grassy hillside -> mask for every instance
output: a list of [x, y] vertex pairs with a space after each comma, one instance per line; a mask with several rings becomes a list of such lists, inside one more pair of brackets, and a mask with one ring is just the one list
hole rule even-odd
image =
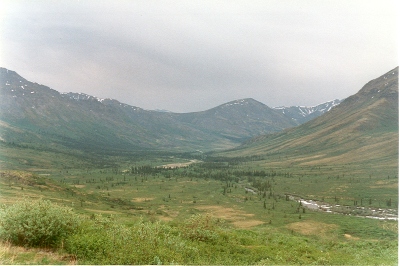
[[398, 167], [398, 67], [376, 79], [369, 82], [356, 94], [346, 99], [340, 104], [327, 113], [307, 123], [280, 133], [262, 136], [255, 138], [236, 149], [219, 154], [225, 156], [244, 157], [258, 155], [263, 155], [276, 161], [280, 160], [279, 156], [285, 157], [285, 163], [291, 163], [301, 165], [324, 164], [346, 164], [350, 163], [361, 164], [370, 164], [395, 168]]
[[260, 135], [260, 132], [279, 132], [286, 128], [292, 127], [296, 125], [291, 119], [285, 116], [263, 104], [253, 99], [243, 99], [230, 102], [202, 112], [181, 114], [177, 114], [178, 120], [194, 126], [199, 129], [210, 132], [217, 135], [222, 136], [233, 141], [242, 142], [255, 135]]

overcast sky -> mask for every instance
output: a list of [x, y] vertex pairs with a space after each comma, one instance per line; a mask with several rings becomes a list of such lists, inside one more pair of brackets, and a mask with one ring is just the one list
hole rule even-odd
[[187, 112], [205, 110], [235, 99], [253, 98], [271, 107], [297, 105], [312, 106], [329, 100], [345, 98], [357, 92], [366, 82], [383, 74], [398, 65], [398, 11], [395, 1], [377, 0], [291, 1], [287, 0], [195, 1], [102, 1], [98, 0], [40, 1], [0, 0], [0, 66], [15, 71], [28, 80], [46, 85], [60, 92], [81, 92], [102, 98], [114, 98], [124, 103], [148, 109], [164, 109], [176, 112]]

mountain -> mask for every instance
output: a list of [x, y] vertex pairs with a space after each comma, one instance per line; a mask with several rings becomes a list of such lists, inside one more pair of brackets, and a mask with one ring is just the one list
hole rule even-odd
[[258, 135], [270, 132], [276, 132], [295, 125], [293, 121], [267, 106], [252, 99], [247, 99], [230, 102], [206, 111], [183, 114], [167, 112], [150, 111], [137, 107], [128, 105], [112, 99], [101, 99], [81, 93], [60, 93], [48, 87], [28, 81], [15, 72], [4, 68], [0, 68], [0, 119], [1, 141], [30, 147], [60, 149], [69, 148], [97, 152], [150, 150], [181, 151], [221, 149], [231, 148], [238, 145], [242, 141]]
[[276, 107], [272, 108], [279, 111], [284, 115], [290, 119], [291, 119], [298, 125], [302, 124], [311, 120], [321, 115], [330, 110], [334, 107], [340, 104], [342, 100], [334, 99], [336, 100], [329, 101], [312, 107], [300, 106], [296, 106], [284, 107], [285, 106]]
[[259, 132], [277, 132], [295, 125], [292, 120], [288, 118], [264, 104], [249, 98], [247, 99], [235, 100], [205, 111], [193, 113], [178, 114], [177, 119], [182, 122], [190, 124], [197, 128], [236, 142], [241, 142], [253, 136], [259, 135]]
[[290, 163], [294, 163], [302, 165], [313, 164], [325, 164], [329, 163], [342, 164], [353, 163], [369, 165], [378, 165], [392, 167], [398, 167], [399, 127], [398, 102], [398, 72], [398, 67], [364, 85], [359, 92], [347, 98], [339, 105], [322, 115], [308, 122], [297, 127], [285, 130], [279, 133], [260, 136], [252, 139], [236, 149], [219, 154], [226, 156], [247, 156], [260, 155], [281, 160], [282, 156]]

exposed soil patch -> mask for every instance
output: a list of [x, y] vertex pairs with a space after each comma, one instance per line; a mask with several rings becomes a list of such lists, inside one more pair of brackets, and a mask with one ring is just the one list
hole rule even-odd
[[250, 214], [243, 211], [232, 208], [222, 207], [224, 206], [213, 205], [209, 205], [207, 206], [200, 206], [195, 208], [197, 209], [206, 212], [214, 217], [219, 218], [221, 218], [232, 222], [235, 227], [242, 228], [248, 228], [259, 225], [265, 223], [262, 221], [248, 218], [254, 216], [254, 214]]
[[155, 198], [148, 197], [150, 198], [133, 198], [132, 201], [135, 202], [144, 202], [153, 200]]
[[344, 236], [346, 239], [353, 240], [359, 240], [359, 238], [357, 237], [353, 237], [352, 235], [348, 234], [344, 234]]
[[168, 164], [160, 166], [157, 167], [162, 168], [166, 168], [166, 169], [170, 168], [174, 169], [172, 168], [179, 168], [189, 166], [191, 164], [200, 162], [202, 161], [196, 160], [191, 160], [191, 161], [184, 163], [176, 163]]
[[310, 221], [304, 221], [300, 222], [297, 222], [287, 225], [287, 228], [304, 235], [324, 235], [333, 230], [337, 228], [338, 228], [338, 226], [334, 224], [329, 224], [320, 222]]

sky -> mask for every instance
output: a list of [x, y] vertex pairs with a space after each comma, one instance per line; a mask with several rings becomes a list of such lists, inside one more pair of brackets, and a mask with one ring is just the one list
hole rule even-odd
[[289, 0], [187, 1], [118, 0], [114, 1], [95, 0], [43, 1], [0, 0], [0, 66], [15, 71], [27, 80], [48, 86], [60, 92], [81, 92], [101, 98], [112, 98], [128, 104], [150, 110], [163, 109], [175, 112], [192, 112], [205, 110], [235, 99], [252, 98], [271, 107], [299, 105], [312, 106], [334, 99], [343, 99], [357, 92], [367, 82], [398, 66], [399, 18], [398, 7], [394, 0], [339, 0], [331, 1], [311, 0], [293, 1]]

